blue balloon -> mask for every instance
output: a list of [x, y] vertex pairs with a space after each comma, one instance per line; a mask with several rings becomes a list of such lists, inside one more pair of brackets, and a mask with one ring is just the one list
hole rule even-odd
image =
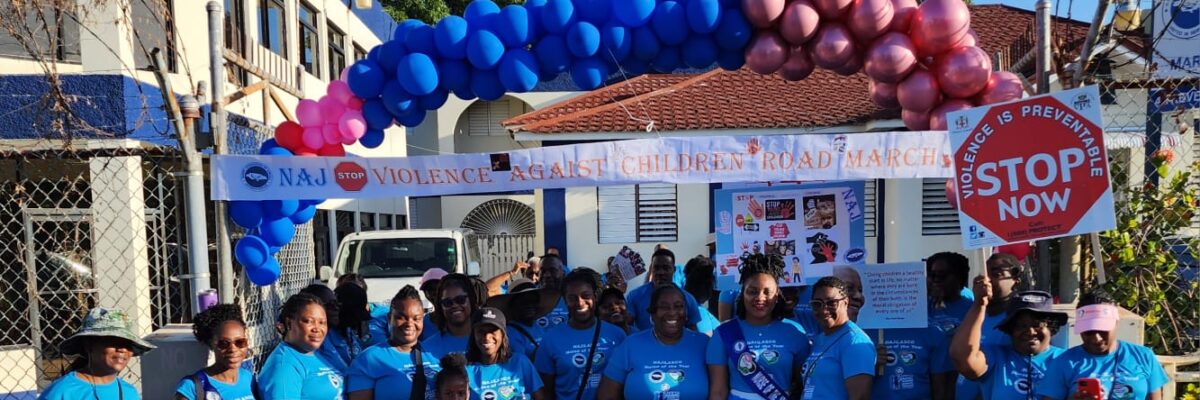
[[266, 261], [261, 265], [254, 267], [249, 267], [245, 268], [245, 272], [249, 280], [256, 285], [261, 286], [266, 286], [275, 283], [279, 277], [281, 268], [277, 261], [273, 258], [268, 257]]
[[[547, 1], [548, 0], [528, 0], [521, 6], [526, 9], [530, 23], [534, 29], [531, 33], [536, 34], [538, 28], [541, 27], [541, 11], [544, 7]], [[531, 37], [531, 43], [533, 40], [536, 36]]]
[[578, 22], [569, 29], [566, 39], [568, 48], [574, 56], [581, 58], [586, 58], [594, 56], [599, 48], [601, 39], [599, 30], [595, 26], [588, 22]]
[[438, 87], [438, 74], [437, 67], [433, 60], [425, 54], [421, 53], [411, 53], [402, 58], [397, 69], [396, 79], [406, 91], [415, 96], [421, 96], [429, 94]]
[[352, 92], [358, 97], [364, 99], [369, 99], [379, 96], [382, 89], [385, 78], [384, 71], [380, 65], [370, 60], [359, 60], [350, 67], [347, 78], [348, 84]]
[[469, 89], [470, 85], [469, 81], [471, 69], [469, 65], [464, 61], [460, 60], [444, 60], [438, 64], [439, 72], [439, 86], [443, 89], [450, 91]]
[[[376, 148], [381, 145], [384, 139], [384, 131], [377, 129], [368, 129], [364, 135], [364, 136], [359, 139], [359, 143], [365, 147], [371, 149]], [[313, 207], [315, 210], [315, 205], [309, 205], [308, 207]], [[295, 222], [295, 215], [293, 215], [293, 222]], [[304, 208], [300, 209], [304, 211]]]
[[394, 71], [402, 57], [407, 54], [407, 50], [403, 42], [396, 40], [391, 40], [378, 46], [379, 49], [377, 61], [385, 71]]
[[574, 0], [574, 7], [580, 20], [590, 22], [597, 26], [601, 26], [609, 21], [612, 7], [608, 0]]
[[402, 125], [410, 128], [418, 126], [422, 123], [426, 116], [426, 112], [421, 110], [414, 110], [414, 111], [404, 115], [398, 117], [397, 122]]
[[257, 267], [263, 265], [270, 256], [270, 246], [262, 239], [253, 235], [247, 235], [235, 243], [234, 253], [235, 257], [240, 264], [247, 268]]
[[718, 49], [714, 41], [709, 36], [703, 36], [697, 35], [692, 37], [684, 44], [682, 52], [685, 64], [692, 68], [700, 69], [705, 68], [711, 65], [716, 61], [718, 53]]
[[263, 211], [261, 202], [257, 201], [229, 201], [227, 204], [228, 213], [233, 222], [239, 226], [246, 229], [255, 229], [260, 225], [263, 219]]
[[657, 56], [661, 49], [660, 45], [656, 36], [650, 27], [643, 27], [634, 29], [633, 34], [633, 56], [644, 61], [651, 61]]
[[601, 43], [604, 50], [601, 51], [601, 58], [611, 62], [613, 58], [619, 61], [628, 58], [632, 50], [632, 34], [630, 29], [625, 27], [614, 21], [611, 21], [601, 29]]
[[724, 11], [716, 32], [715, 36], [717, 44], [721, 49], [742, 51], [750, 41], [753, 31], [748, 21], [739, 9], [733, 9], [731, 8]]
[[269, 246], [271, 256], [272, 255], [273, 256], [279, 253], [282, 249], [282, 247], [276, 246]]
[[496, 19], [499, 18], [500, 8], [495, 3], [490, 0], [474, 0], [465, 7], [464, 16], [471, 24], [476, 29], [482, 29], [493, 30], [495, 27]]
[[260, 145], [259, 155], [265, 155], [273, 148], [278, 148], [279, 146], [275, 139], [269, 139], [265, 141]]
[[468, 42], [467, 51], [467, 57], [469, 62], [475, 67], [482, 70], [486, 70], [494, 68], [504, 54], [505, 48], [500, 39], [492, 32], [485, 30], [475, 31]]
[[684, 7], [680, 4], [671, 0], [667, 0], [658, 4], [651, 21], [651, 26], [662, 43], [669, 46], [673, 46], [681, 44], [687, 39], [689, 32], [687, 28], [686, 15]]
[[284, 246], [295, 236], [295, 225], [286, 216], [274, 219], [265, 219], [260, 228], [260, 235], [267, 244], [273, 246]]
[[393, 123], [393, 116], [381, 100], [377, 99], [374, 99], [364, 102], [361, 110], [366, 121], [369, 129], [383, 130], [389, 128]]
[[397, 40], [403, 43], [407, 35], [412, 29], [425, 24], [423, 21], [416, 19], [406, 19], [397, 26], [393, 32], [392, 40]]
[[640, 27], [649, 21], [655, 10], [656, 3], [655, 0], [611, 0], [612, 8], [617, 20], [626, 26], [632, 28]]
[[621, 70], [627, 77], [631, 78], [646, 73], [649, 69], [649, 63], [639, 59], [631, 57], [620, 64]]
[[596, 59], [579, 60], [572, 65], [571, 70], [571, 76], [573, 81], [580, 89], [587, 90], [593, 90], [600, 87], [604, 82], [608, 75], [607, 68], [603, 62]]
[[733, 50], [727, 50], [719, 52], [717, 62], [722, 69], [729, 71], [736, 71], [740, 69], [744, 66], [745, 60], [744, 52]]
[[[306, 223], [314, 217], [317, 211], [316, 205], [303, 205], [295, 212], [288, 217], [294, 224], [298, 225]], [[374, 131], [380, 133], [378, 134], [379, 141], [372, 146], [367, 146], [366, 140], [368, 135], [370, 135], [370, 131], [360, 139], [360, 143], [369, 148], [377, 147], [382, 141], [383, 136], [381, 131]]]
[[658, 56], [652, 61], [653, 70], [663, 73], [669, 73], [678, 68], [681, 60], [681, 55], [678, 47], [663, 47]]
[[296, 212], [300, 207], [299, 200], [290, 199], [292, 200], [270, 200], [266, 201], [262, 208], [264, 211], [264, 219], [271, 220], [286, 217]]
[[493, 70], [486, 70], [482, 71], [475, 71], [471, 80], [471, 86], [472, 90], [480, 99], [488, 101], [493, 101], [502, 97], [505, 93], [505, 89], [498, 76], [497, 72]]
[[529, 11], [524, 7], [517, 5], [510, 5], [503, 8], [499, 16], [497, 29], [499, 36], [505, 45], [510, 48], [517, 47], [522, 47], [530, 43], [534, 35], [534, 27], [530, 18]]
[[571, 56], [564, 39], [558, 36], [546, 36], [535, 45], [534, 52], [539, 62], [539, 69], [544, 74], [557, 74], [565, 71], [571, 65]]
[[705, 34], [715, 31], [720, 22], [723, 10], [719, 0], [686, 0], [686, 13], [688, 24], [693, 32]]
[[274, 147], [267, 150], [263, 155], [276, 156], [291, 156], [294, 154], [289, 150], [282, 147]]
[[467, 20], [461, 17], [451, 15], [441, 19], [436, 25], [434, 38], [437, 47], [441, 55], [445, 58], [459, 60], [466, 58], [466, 49], [468, 38], [470, 32]]
[[500, 64], [499, 71], [499, 77], [504, 87], [511, 92], [527, 92], [533, 89], [537, 83], [539, 78], [539, 65], [533, 54], [523, 49], [512, 49], [506, 53]]
[[431, 111], [440, 108], [447, 100], [450, 92], [444, 89], [438, 88], [429, 94], [418, 98], [418, 106], [420, 110], [427, 110]]
[[407, 92], [395, 79], [387, 82], [384, 88], [381, 100], [386, 109], [395, 117], [407, 113], [413, 109], [416, 105], [412, 95]]
[[575, 22], [576, 18], [576, 13], [573, 5], [570, 0], [547, 0], [546, 4], [540, 9], [540, 14], [542, 25], [546, 31], [551, 34], [563, 34], [571, 24]]
[[411, 29], [406, 36], [405, 41], [405, 47], [411, 53], [423, 53], [427, 55], [433, 56], [438, 54], [435, 36], [435, 29], [431, 26], [422, 24]]
[[465, 88], [454, 89], [451, 92], [454, 96], [462, 100], [469, 101], [473, 100], [477, 98], [472, 89], [469, 86]]

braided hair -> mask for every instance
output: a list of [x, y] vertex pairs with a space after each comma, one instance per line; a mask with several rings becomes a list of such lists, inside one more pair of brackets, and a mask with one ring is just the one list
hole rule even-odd
[[595, 292], [598, 292], [600, 288], [600, 283], [602, 279], [600, 274], [591, 268], [585, 267], [577, 267], [567, 274], [563, 281], [564, 294], [565, 296], [565, 288], [573, 284], [582, 284], [590, 288]]
[[231, 304], [218, 304], [194, 316], [193, 321], [193, 334], [197, 341], [206, 344], [210, 343], [217, 333], [221, 326], [227, 322], [234, 322], [240, 325], [244, 328], [246, 325], [241, 309], [237, 305]]
[[434, 381], [435, 393], [440, 397], [441, 391], [448, 382], [455, 379], [460, 379], [464, 382], [468, 382], [468, 376], [465, 368], [467, 361], [461, 353], [451, 353], [441, 358], [440, 363], [441, 370], [435, 376]]
[[[746, 319], [746, 307], [744, 303], [744, 295], [746, 291], [746, 285], [750, 278], [759, 274], [766, 274], [776, 282], [783, 275], [784, 261], [780, 255], [754, 254], [744, 258], [739, 269], [739, 283], [742, 287], [742, 293], [734, 303], [736, 317]], [[775, 305], [771, 311], [771, 320], [780, 320], [791, 315], [791, 310], [788, 310], [781, 294], [777, 289]]]
[[464, 274], [456, 273], [451, 273], [443, 277], [439, 282], [436, 297], [430, 300], [434, 305], [435, 310], [431, 318], [435, 325], [442, 331], [446, 330], [446, 326], [447, 322], [444, 315], [444, 308], [441, 303], [442, 294], [450, 287], [459, 287], [468, 297], [472, 312], [480, 307], [480, 305], [485, 298], [480, 296], [480, 292], [473, 279]]

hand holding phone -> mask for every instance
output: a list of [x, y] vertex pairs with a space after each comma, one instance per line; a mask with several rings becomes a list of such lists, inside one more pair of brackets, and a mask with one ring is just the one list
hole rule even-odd
[[1103, 393], [1103, 389], [1098, 378], [1081, 378], [1076, 381], [1077, 388], [1074, 399], [1100, 400], [1104, 399]]

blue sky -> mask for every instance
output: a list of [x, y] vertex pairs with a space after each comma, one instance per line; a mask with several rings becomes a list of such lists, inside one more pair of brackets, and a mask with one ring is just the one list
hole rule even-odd
[[[1090, 22], [1098, 4], [1098, 0], [1051, 0], [1052, 4], [1051, 10], [1057, 10], [1056, 15], [1062, 17], [1067, 17], [1086, 22]], [[1002, 4], [1031, 10], [1035, 10], [1036, 0], [975, 0], [972, 4]], [[1147, 0], [1139, 0], [1143, 10], [1151, 8], [1151, 1]], [[1116, 8], [1115, 2], [1110, 8], [1106, 20], [1110, 18], [1112, 14], [1112, 10]]]

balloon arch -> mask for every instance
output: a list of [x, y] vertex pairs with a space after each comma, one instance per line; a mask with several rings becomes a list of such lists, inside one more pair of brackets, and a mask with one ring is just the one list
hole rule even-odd
[[[945, 113], [1022, 97], [1020, 77], [1008, 72], [993, 72], [990, 57], [976, 45], [977, 38], [969, 26], [969, 9], [963, 0], [929, 0], [918, 6], [916, 0], [527, 0], [525, 4], [499, 7], [490, 0], [473, 0], [461, 16], [447, 16], [433, 26], [407, 19], [396, 28], [392, 39], [370, 50], [368, 57], [348, 67], [319, 100], [302, 99], [296, 109], [297, 122], [284, 122], [275, 129], [275, 137], [262, 145], [261, 154], [288, 156], [345, 156], [344, 146], [359, 143], [371, 149], [383, 143], [385, 129], [395, 123], [413, 128], [423, 121], [428, 111], [440, 108], [451, 94], [464, 100], [497, 100], [507, 92], [528, 92], [538, 83], [568, 72], [576, 85], [585, 90], [597, 89], [612, 74], [638, 75], [650, 71], [668, 73], [681, 68], [705, 68], [715, 64], [730, 71], [746, 67], [759, 74], [777, 73], [784, 79], [798, 82], [820, 67], [848, 76], [863, 71], [870, 79], [869, 89], [872, 102], [883, 108], [900, 108], [904, 124], [911, 130], [946, 129]], [[235, 255], [255, 284], [267, 286], [279, 278], [279, 265], [273, 256], [295, 236], [295, 225], [310, 221], [320, 200], [230, 201], [230, 216], [236, 224], [252, 231], [235, 246]]]

